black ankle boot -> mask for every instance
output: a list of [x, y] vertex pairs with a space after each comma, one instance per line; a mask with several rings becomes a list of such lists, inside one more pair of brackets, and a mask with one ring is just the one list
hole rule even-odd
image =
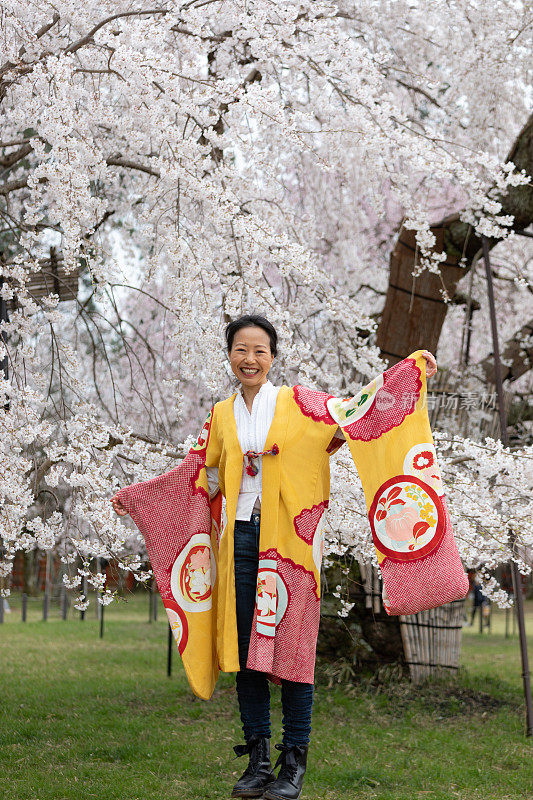
[[287, 746], [276, 744], [275, 748], [281, 751], [275, 766], [281, 765], [280, 771], [275, 781], [268, 786], [264, 793], [263, 798], [270, 800], [297, 800], [300, 796], [307, 763], [308, 746], [299, 746], [297, 745]]
[[233, 748], [238, 757], [249, 753], [249, 764], [245, 771], [233, 788], [231, 797], [257, 798], [262, 796], [264, 790], [276, 777], [272, 769], [270, 757], [270, 739], [263, 736], [255, 736], [244, 745], [238, 745]]

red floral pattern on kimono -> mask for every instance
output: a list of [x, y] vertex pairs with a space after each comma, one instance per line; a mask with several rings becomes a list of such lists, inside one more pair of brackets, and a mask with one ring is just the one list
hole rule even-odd
[[324, 501], [315, 505], [310, 509], [303, 509], [294, 519], [294, 524], [297, 535], [309, 544], [312, 544], [318, 526], [329, 503], [328, 501]]
[[325, 392], [318, 391], [299, 385], [293, 386], [293, 393], [294, 399], [303, 414], [316, 421], [320, 421], [330, 425], [336, 425], [335, 421], [331, 416], [327, 407], [327, 402], [333, 396]]
[[419, 399], [422, 386], [419, 369], [414, 359], [408, 358], [391, 367], [364, 387], [354, 398], [330, 398], [327, 402], [327, 409], [333, 420], [339, 424], [347, 438], [354, 440], [369, 441], [380, 437], [390, 430], [401, 425], [405, 418], [413, 412]]

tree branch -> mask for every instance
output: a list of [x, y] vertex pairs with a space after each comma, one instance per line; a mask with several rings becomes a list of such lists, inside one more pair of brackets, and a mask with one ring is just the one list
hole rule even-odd
[[109, 17], [108, 17], [97, 24], [84, 36], [76, 42], [72, 44], [63, 51], [66, 53], [71, 53], [75, 52], [91, 41], [96, 32], [110, 22], [120, 18], [135, 16], [158, 14], [162, 14], [164, 15], [169, 13], [169, 9], [151, 9], [149, 10], [140, 10], [118, 13]]
[[117, 166], [144, 172], [155, 177], [160, 177], [160, 173], [157, 171], [149, 167], [127, 159], [108, 157], [110, 158], [106, 158], [106, 163], [110, 166]]
[[6, 195], [13, 191], [26, 187], [28, 178], [26, 177], [20, 179], [7, 182], [3, 184], [0, 184], [0, 195]]
[[[60, 15], [57, 11], [53, 16], [51, 22], [45, 24], [35, 33], [35, 38], [39, 39], [47, 33], [60, 19]], [[6, 61], [0, 68], [0, 77], [11, 69], [17, 66], [14, 62]], [[26, 51], [26, 47], [22, 46], [19, 51], [19, 57], [22, 57]]]
[[28, 144], [24, 144], [24, 145], [14, 152], [10, 154], [0, 158], [0, 166], [5, 169], [9, 169], [11, 167], [16, 163], [21, 160], [33, 150], [32, 145]]
[[[502, 348], [502, 358], [501, 358], [503, 370], [502, 377], [503, 380], [514, 381], [533, 368], [533, 319], [531, 319], [514, 334], [510, 339], [506, 341]], [[488, 381], [495, 384], [494, 367], [494, 358], [492, 353], [491, 353], [479, 363], [483, 370]], [[529, 345], [524, 345], [523, 341], [529, 338], [530, 342]], [[510, 366], [506, 367], [504, 362], [511, 362]]]

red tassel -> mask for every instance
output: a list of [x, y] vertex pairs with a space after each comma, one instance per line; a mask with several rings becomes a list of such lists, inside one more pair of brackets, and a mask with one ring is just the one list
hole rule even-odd
[[270, 454], [275, 455], [279, 454], [279, 448], [277, 444], [274, 444], [270, 450], [266, 450], [261, 452], [249, 451], [243, 454], [244, 459], [248, 458], [248, 464], [245, 463], [245, 471], [250, 477], [254, 477], [258, 472], [258, 468], [252, 459], [258, 458], [257, 457]]

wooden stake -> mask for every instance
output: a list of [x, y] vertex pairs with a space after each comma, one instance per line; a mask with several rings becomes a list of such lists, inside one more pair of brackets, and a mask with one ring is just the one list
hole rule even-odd
[[[486, 237], [482, 235], [482, 246], [487, 282], [487, 290], [489, 303], [496, 383], [500, 420], [500, 437], [504, 446], [508, 447], [507, 424], [507, 418], [504, 400], [502, 375], [499, 348], [497, 324], [488, 245]], [[511, 567], [515, 591], [515, 598], [520, 641], [523, 683], [526, 708], [526, 736], [533, 736], [533, 708], [530, 679], [522, 590], [521, 576], [516, 561], [512, 559]], [[511, 528], [510, 537], [512, 550], [516, 551], [516, 535]]]
[[172, 666], [172, 655], [173, 639], [173, 635], [171, 627], [169, 622], [168, 628], [167, 645], [167, 676], [171, 678]]
[[67, 600], [66, 587], [63, 585], [61, 588], [61, 614], [62, 620], [67, 620]]
[[43, 602], [43, 620], [46, 621], [48, 617], [49, 606], [50, 598], [50, 553], [48, 550], [46, 554], [45, 573], [45, 588]]

